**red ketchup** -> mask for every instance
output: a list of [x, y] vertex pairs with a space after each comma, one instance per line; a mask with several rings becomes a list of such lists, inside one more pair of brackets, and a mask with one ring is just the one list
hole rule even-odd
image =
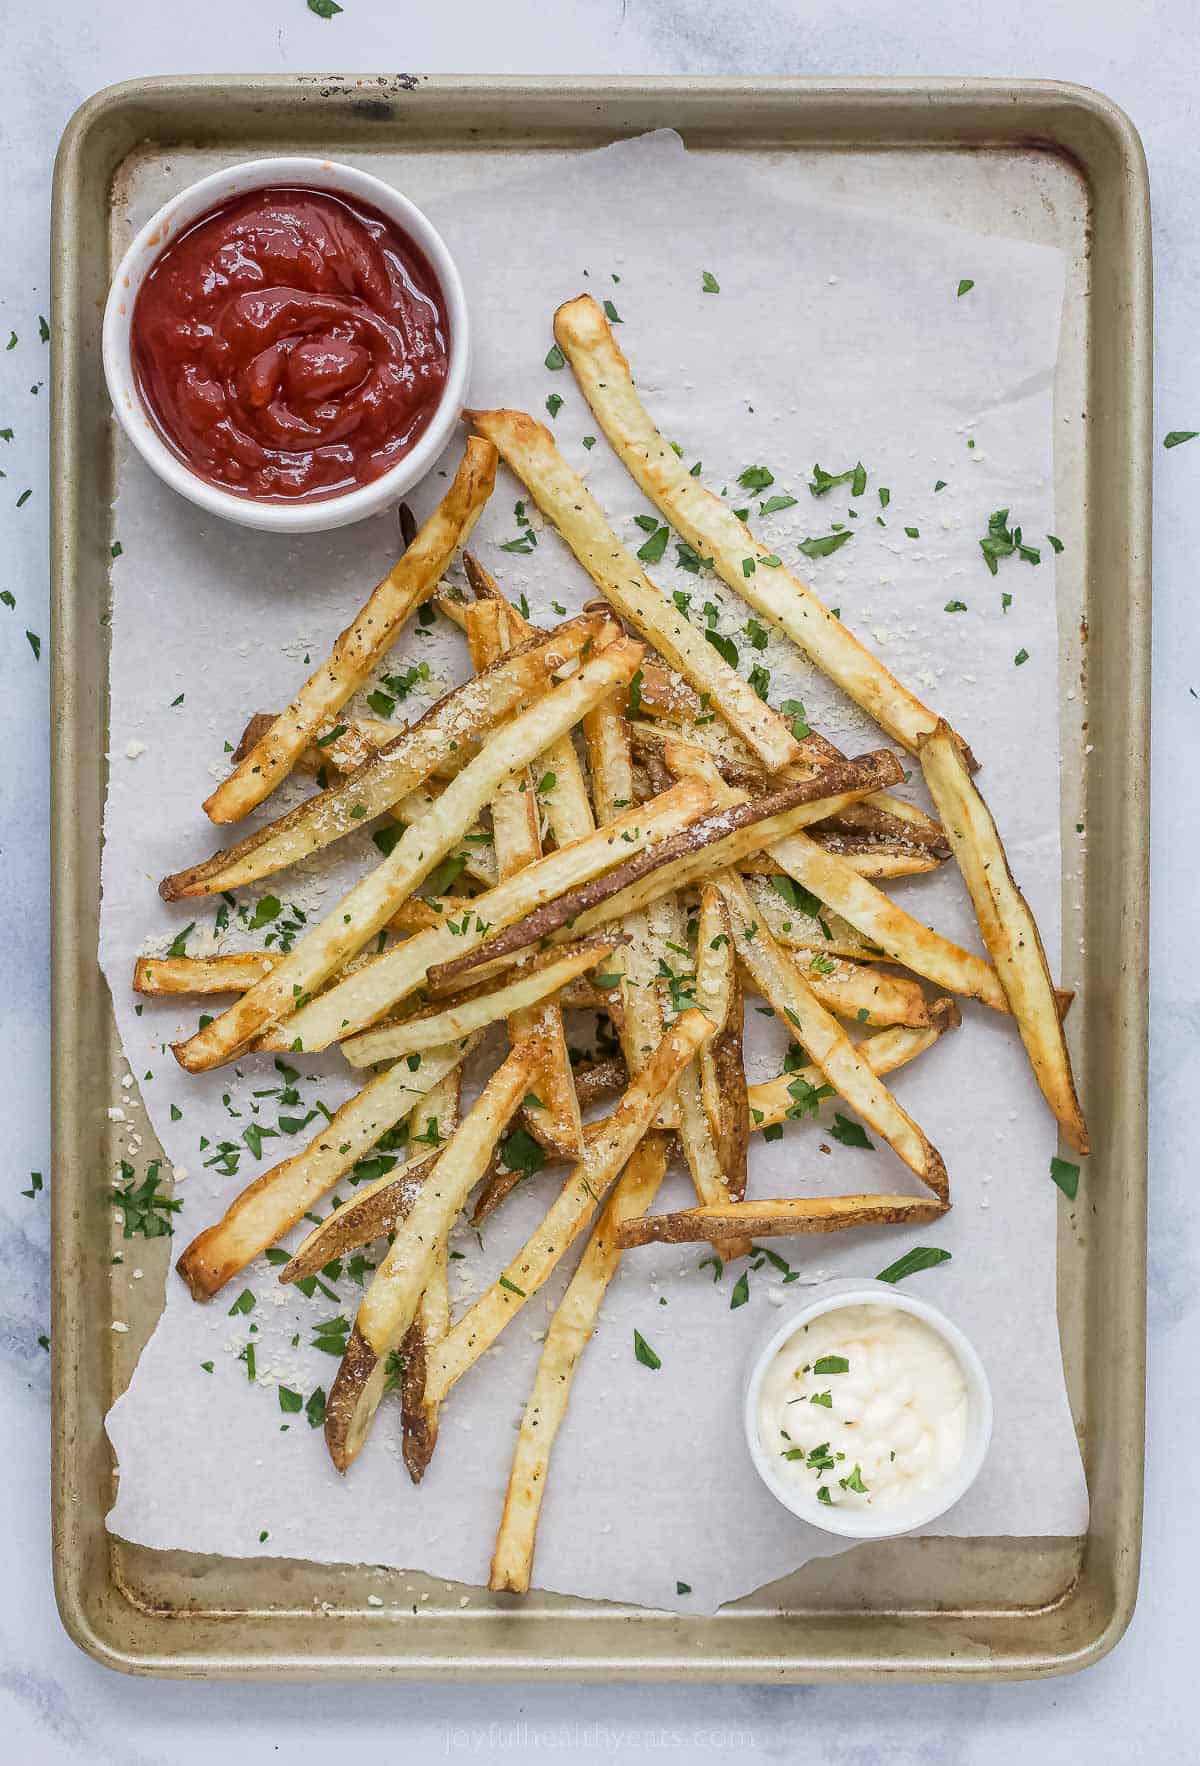
[[445, 300], [432, 269], [418, 246], [378, 210], [343, 195], [312, 189], [279, 187], [255, 190], [197, 219], [161, 253], [141, 286], [132, 317], [131, 349], [141, 396], [164, 438], [193, 472], [224, 491], [262, 501], [311, 501], [355, 489], [392, 468], [411, 450], [431, 420], [446, 381], [450, 339]]

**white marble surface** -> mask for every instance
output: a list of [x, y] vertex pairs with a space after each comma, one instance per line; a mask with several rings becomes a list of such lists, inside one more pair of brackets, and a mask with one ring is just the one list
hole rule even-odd
[[[1200, 1536], [1179, 1526], [1200, 1448], [1200, 1414], [1195, 1406], [1200, 1240], [1187, 1105], [1195, 1100], [1200, 1024], [1193, 941], [1178, 919], [1199, 848], [1195, 815], [1180, 814], [1178, 755], [1194, 755], [1200, 714], [1195, 561], [1200, 555], [1200, 443], [1163, 453], [1165, 431], [1200, 427], [1200, 357], [1195, 344], [1200, 268], [1195, 192], [1200, 17], [1194, 0], [995, 0], [983, 7], [952, 0], [844, 0], [836, 9], [790, 0], [689, 4], [674, 0], [467, 0], [429, 12], [376, 0], [346, 0], [342, 15], [325, 23], [297, 0], [210, 0], [184, 9], [144, 0], [100, 8], [84, 0], [0, 8], [7, 77], [1, 132], [7, 167], [0, 291], [0, 424], [15, 431], [0, 453], [0, 587], [16, 595], [16, 609], [0, 606], [0, 712], [7, 763], [0, 773], [0, 898], [7, 908], [1, 1108], [11, 1150], [1, 1191], [0, 1382], [7, 1420], [0, 1499], [11, 1533], [0, 1590], [0, 1755], [17, 1762], [191, 1763], [231, 1754], [241, 1762], [323, 1760], [368, 1747], [415, 1763], [459, 1756], [535, 1758], [552, 1748], [584, 1763], [659, 1751], [687, 1761], [737, 1755], [848, 1766], [992, 1766], [1022, 1755], [1037, 1763], [1195, 1759], [1193, 1577], [1200, 1573]], [[1149, 1460], [1142, 1596], [1130, 1633], [1106, 1662], [1070, 1681], [978, 1688], [304, 1687], [133, 1682], [94, 1667], [65, 1638], [54, 1610], [49, 1575], [48, 1418], [48, 1211], [45, 1193], [26, 1199], [31, 1169], [48, 1174], [48, 1074], [46, 660], [35, 661], [25, 630], [46, 638], [46, 388], [37, 314], [48, 311], [47, 226], [52, 157], [62, 128], [82, 98], [107, 83], [136, 75], [228, 70], [390, 70], [1029, 75], [1077, 80], [1101, 88], [1129, 110], [1148, 148], [1155, 209], [1157, 308], [1155, 736], [1162, 790], [1155, 828], [1151, 1169]]]

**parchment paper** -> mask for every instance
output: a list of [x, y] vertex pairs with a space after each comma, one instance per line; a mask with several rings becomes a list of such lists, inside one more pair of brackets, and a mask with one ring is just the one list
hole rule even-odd
[[[904, 679], [966, 732], [984, 766], [981, 778], [1055, 963], [1059, 944], [1059, 766], [1054, 599], [1051, 400], [1063, 275], [1058, 252], [839, 204], [799, 202], [725, 158], [720, 174], [665, 132], [584, 156], [518, 182], [428, 203], [464, 273], [474, 322], [473, 399], [538, 411], [558, 394], [557, 435], [633, 547], [646, 506], [598, 433], [569, 372], [544, 368], [554, 305], [585, 288], [614, 304], [644, 398], [710, 487], [754, 508], [734, 482], [747, 465], [766, 465], [797, 505], [756, 525], [791, 560], [800, 538], [853, 524], [854, 540], [805, 566], [809, 579]], [[699, 1246], [653, 1248], [626, 1257], [580, 1371], [549, 1476], [534, 1574], [540, 1588], [706, 1612], [844, 1544], [789, 1517], [757, 1482], [739, 1432], [744, 1360], [763, 1330], [825, 1275], [873, 1275], [915, 1242], [945, 1245], [954, 1261], [909, 1282], [959, 1320], [980, 1349], [994, 1385], [997, 1425], [990, 1459], [973, 1493], [930, 1531], [958, 1534], [1074, 1535], [1086, 1526], [1086, 1491], [1064, 1389], [1055, 1312], [1054, 1131], [1010, 1023], [968, 1006], [963, 1028], [888, 1082], [946, 1155], [956, 1206], [937, 1228], [772, 1242], [799, 1276], [788, 1285], [769, 1264], [752, 1275], [748, 1303], [731, 1308], [735, 1268], [716, 1283]], [[142, 1099], [180, 1180], [176, 1249], [217, 1216], [240, 1186], [303, 1143], [304, 1134], [265, 1139], [258, 1158], [242, 1139], [247, 1123], [277, 1125], [279, 1101], [252, 1093], [284, 1083], [266, 1056], [196, 1079], [179, 1071], [165, 1044], [195, 1026], [199, 1004], [148, 1001], [136, 1016], [130, 966], [194, 920], [189, 953], [258, 944], [266, 929], [212, 935], [215, 904], [165, 907], [156, 880], [217, 844], [199, 808], [249, 712], [280, 707], [394, 558], [393, 518], [295, 542], [228, 529], [172, 495], [133, 458], [120, 471], [102, 950], [133, 1080], [112, 1103], [129, 1124], [129, 1161], [144, 1169]], [[279, 1385], [305, 1396], [331, 1383], [337, 1361], [310, 1346], [314, 1322], [353, 1313], [361, 1291], [348, 1274], [307, 1300], [260, 1262], [204, 1307], [170, 1274], [165, 1313], [108, 1425], [121, 1467], [112, 1530], [151, 1547], [393, 1565], [484, 1583], [517, 1426], [549, 1315], [569, 1272], [531, 1303], [443, 1406], [441, 1443], [420, 1491], [411, 1488], [398, 1457], [398, 1416], [389, 1404], [347, 1479], [332, 1472], [318, 1431], [279, 1405]], [[828, 1136], [830, 1113], [752, 1148], [751, 1193], [914, 1188], [891, 1151], [846, 1149]], [[743, 632], [750, 614], [714, 581], [677, 568], [672, 546], [652, 577], [716, 605], [743, 658], [772, 669], [771, 698], [801, 697], [814, 724], [852, 752], [879, 743], [879, 733], [774, 637], [760, 653]], [[527, 557], [499, 549], [517, 534], [518, 488], [504, 475], [472, 543], [512, 596], [526, 593], [535, 618], [590, 598], [590, 583], [549, 531]], [[524, 1184], [476, 1237], [456, 1234], [455, 1308], [486, 1286], [547, 1207], [558, 1179], [550, 1170]], [[342, 854], [244, 893], [298, 903], [312, 922], [375, 855], [365, 834]], [[934, 876], [895, 884], [897, 898], [948, 935], [979, 948], [969, 902], [951, 863]], [[427, 660], [432, 678], [402, 709], [416, 712], [464, 670], [461, 639], [442, 623], [406, 633], [387, 666]], [[990, 577], [977, 546], [991, 511], [1009, 507], [1042, 563], [1008, 560]], [[353, 1089], [339, 1056], [301, 1060], [302, 1117], [319, 1096], [331, 1109]], [[870, 476], [865, 496], [809, 494], [813, 461], [836, 473], [862, 459]], [[785, 1038], [751, 1012], [751, 1078], [778, 1071]], [[204, 1167], [222, 1141], [239, 1145], [236, 1177]], [[633, 1359], [635, 1326], [662, 1358], [657, 1372]], [[685, 1206], [689, 1186], [673, 1174], [657, 1206]], [[413, 499], [423, 517], [444, 483], [435, 475]], [[252, 1312], [229, 1312], [244, 1288], [256, 1297]], [[257, 1381], [237, 1357], [254, 1341]]]

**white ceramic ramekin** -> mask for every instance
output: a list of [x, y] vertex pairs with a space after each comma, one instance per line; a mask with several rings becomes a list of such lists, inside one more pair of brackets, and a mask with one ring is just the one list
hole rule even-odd
[[[380, 179], [352, 167], [324, 159], [298, 156], [261, 159], [229, 167], [194, 183], [159, 209], [135, 237], [114, 275], [104, 315], [101, 356], [116, 417], [143, 459], [163, 480], [195, 504], [238, 525], [289, 534], [318, 532], [345, 526], [387, 508], [422, 479], [439, 456], [456, 423], [466, 397], [470, 349], [466, 301], [459, 273], [441, 236], [419, 208]], [[372, 205], [402, 229], [424, 252], [441, 287], [451, 332], [447, 381], [432, 420], [411, 451], [386, 474], [353, 490], [313, 501], [269, 502], [235, 496], [193, 473], [164, 440], [143, 403], [132, 365], [129, 328], [141, 282], [163, 249], [181, 230], [215, 207], [255, 189], [277, 185], [300, 186], [342, 193]]]
[[[924, 1526], [958, 1502], [975, 1480], [985, 1460], [992, 1432], [992, 1401], [989, 1381], [978, 1355], [960, 1329], [935, 1307], [882, 1281], [841, 1281], [828, 1282], [804, 1307], [774, 1326], [752, 1356], [744, 1408], [744, 1427], [751, 1458], [768, 1489], [794, 1515], [833, 1534], [865, 1540], [895, 1536]], [[762, 1381], [777, 1353], [798, 1330], [820, 1315], [862, 1304], [903, 1310], [922, 1320], [942, 1339], [961, 1367], [967, 1387], [968, 1418], [963, 1453], [952, 1474], [938, 1488], [923, 1493], [914, 1503], [872, 1511], [867, 1508], [845, 1509], [821, 1505], [801, 1487], [780, 1478], [759, 1437], [758, 1412]]]

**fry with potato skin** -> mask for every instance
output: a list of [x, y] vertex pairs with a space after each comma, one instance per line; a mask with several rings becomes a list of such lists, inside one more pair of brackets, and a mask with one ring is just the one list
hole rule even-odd
[[649, 1127], [659, 1103], [712, 1027], [699, 1011], [688, 1010], [675, 1021], [593, 1139], [588, 1139], [583, 1156], [539, 1227], [493, 1285], [453, 1327], [431, 1357], [426, 1374], [428, 1394], [440, 1399], [489, 1346], [530, 1296], [544, 1284], [566, 1250], [585, 1227]]
[[521, 918], [539, 904], [612, 867], [625, 854], [637, 852], [661, 835], [673, 833], [702, 817], [711, 806], [711, 795], [701, 783], [691, 780], [663, 795], [652, 807], [633, 806], [616, 822], [586, 839], [553, 852], [472, 901], [472, 925], [452, 934], [444, 924], [423, 932], [366, 963], [358, 972], [338, 981], [296, 1013], [276, 1032], [267, 1032], [256, 1042], [256, 1048], [289, 1050], [297, 1040], [308, 1053], [320, 1050], [372, 1023], [424, 983], [430, 967], [449, 960], [457, 952], [476, 948], [488, 934], [479, 927], [499, 927]]
[[496, 449], [472, 436], [467, 442], [462, 461], [445, 497], [387, 576], [373, 592], [350, 625], [337, 637], [330, 656], [311, 676], [288, 707], [202, 806], [213, 823], [238, 821], [261, 802], [286, 778], [321, 726], [361, 687], [418, 604], [431, 592], [458, 547], [464, 544], [495, 485]]
[[596, 1327], [600, 1307], [621, 1258], [613, 1238], [618, 1225], [643, 1213], [654, 1201], [666, 1170], [667, 1144], [664, 1135], [650, 1130], [635, 1151], [603, 1209], [578, 1266], [549, 1326], [518, 1435], [490, 1572], [489, 1589], [528, 1592], [541, 1504], [556, 1434], [566, 1413], [575, 1371]]
[[519, 709], [552, 689], [554, 671], [579, 653], [601, 628], [586, 618], [568, 624], [518, 654], [499, 661], [443, 697], [414, 724], [393, 730], [389, 740], [372, 751], [346, 776], [231, 847], [162, 880], [158, 891], [167, 901], [239, 888], [294, 864], [369, 824], [376, 816], [395, 810], [440, 767], [456, 773], [478, 752], [483, 739]]
[[753, 906], [742, 882], [727, 871], [717, 881], [730, 913], [738, 955], [785, 1026], [789, 1025], [829, 1084], [887, 1141], [905, 1164], [943, 1201], [948, 1200], [948, 1180], [941, 1156], [919, 1127], [884, 1086], [829, 1012], [820, 1004], [791, 959], [755, 921]]
[[1081, 1155], [1090, 1151], [1088, 1133], [1077, 1092], [1052, 980], [1036, 921], [1013, 877], [1004, 848], [989, 809], [974, 784], [959, 739], [948, 725], [942, 722], [920, 743], [918, 753], [928, 788], [941, 817], [974, 906], [980, 929], [997, 971], [1039, 1085], [1070, 1146]]
[[[331, 1389], [326, 1414], [326, 1442], [336, 1469], [344, 1472], [362, 1448], [384, 1388], [377, 1372], [404, 1341], [438, 1257], [440, 1247], [484, 1169], [498, 1138], [518, 1105], [533, 1068], [532, 1051], [519, 1048], [493, 1073], [481, 1095], [449, 1141], [398, 1224], [394, 1241], [374, 1274], [358, 1309], [350, 1344]], [[429, 1383], [427, 1359], [424, 1400], [441, 1399]]]
[[[429, 971], [429, 989], [435, 995], [460, 984], [459, 977], [477, 966], [520, 949], [573, 921], [578, 931], [628, 911], [619, 896], [641, 894], [647, 902], [690, 879], [698, 862], [706, 869], [724, 866], [807, 819], [819, 819], [826, 804], [849, 794], [862, 795], [875, 788], [876, 778], [897, 763], [887, 751], [867, 755], [820, 779], [788, 786], [759, 800], [716, 811], [589, 882], [546, 903], [525, 918], [494, 934], [485, 944]], [[653, 800], [642, 809], [652, 814]]]
[[523, 766], [546, 742], [570, 727], [598, 699], [630, 679], [643, 652], [641, 646], [622, 639], [589, 659], [569, 678], [490, 736], [478, 755], [456, 776], [430, 813], [408, 828], [383, 862], [352, 888], [318, 926], [311, 929], [274, 971], [204, 1029], [172, 1048], [179, 1063], [189, 1071], [203, 1071], [234, 1058], [256, 1035], [294, 1013], [302, 997], [314, 991], [377, 933], [474, 821], [501, 778]]
[[491, 440], [614, 608], [698, 691], [709, 694], [714, 706], [772, 772], [801, 758], [801, 751], [787, 721], [767, 706], [648, 578], [638, 562], [619, 540], [584, 482], [563, 458], [550, 431], [526, 413], [509, 410], [472, 410], [464, 413], [474, 428]]
[[757, 1240], [766, 1237], [825, 1233], [878, 1224], [907, 1225], [923, 1224], [941, 1217], [949, 1208], [948, 1201], [887, 1194], [852, 1194], [835, 1197], [779, 1198], [735, 1202], [640, 1218], [622, 1223], [615, 1232], [617, 1248], [625, 1250], [652, 1243], [680, 1243], [707, 1241], [722, 1248], [733, 1234]]
[[[796, 643], [802, 651], [893, 737], [915, 754], [920, 740], [935, 728], [938, 719], [867, 650], [803, 582], [781, 565], [766, 563], [773, 555], [726, 506], [691, 475], [656, 428], [637, 395], [628, 364], [599, 305], [584, 294], [558, 308], [554, 322], [555, 337], [605, 435], [646, 496], [657, 506], [667, 521], [705, 558], [711, 557], [716, 571], [732, 590]], [[747, 573], [742, 564], [748, 557], [753, 565]], [[493, 436], [504, 455], [504, 442]]]
[[[414, 1319], [402, 1345], [403, 1370], [400, 1383], [402, 1419], [402, 1454], [412, 1483], [419, 1483], [436, 1447], [438, 1432], [438, 1405], [427, 1398], [425, 1391], [425, 1370], [428, 1351], [445, 1335], [451, 1321], [448, 1273], [448, 1235], [442, 1237]], [[436, 1086], [427, 1099], [427, 1109], [437, 1119], [443, 1139], [448, 1139], [458, 1128], [462, 1073], [461, 1065]]]
[[[628, 1085], [628, 1075], [623, 1060], [612, 1059], [574, 1070], [576, 1091], [581, 1110], [620, 1094]], [[494, 1156], [492, 1168], [478, 1194], [470, 1219], [472, 1225], [478, 1227], [521, 1181], [526, 1174], [523, 1170], [504, 1167]], [[584, 1138], [589, 1138], [600, 1125], [593, 1123], [584, 1125]], [[559, 1163], [569, 1162], [556, 1155], [550, 1156]]]
[[234, 1199], [219, 1222], [199, 1234], [181, 1255], [175, 1267], [197, 1300], [210, 1299], [229, 1279], [282, 1237], [402, 1116], [463, 1058], [464, 1049], [457, 1047], [426, 1056], [415, 1073], [402, 1063], [373, 1079], [343, 1106], [299, 1154], [293, 1155], [259, 1176]]

